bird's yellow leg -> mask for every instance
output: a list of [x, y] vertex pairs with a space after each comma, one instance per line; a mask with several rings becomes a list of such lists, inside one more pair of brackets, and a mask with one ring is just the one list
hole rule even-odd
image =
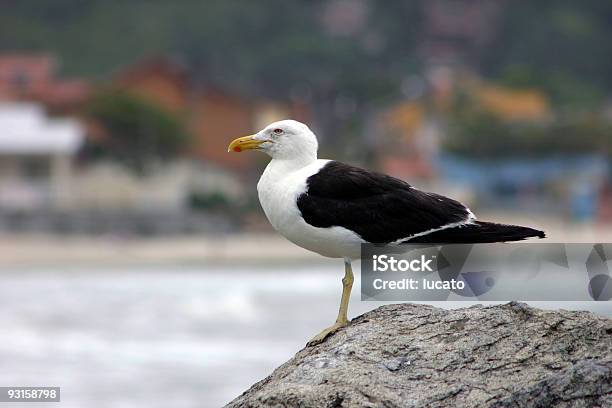
[[342, 280], [343, 289], [341, 299], [338, 315], [336, 320], [336, 324], [345, 325], [349, 323], [348, 314], [348, 309], [349, 303], [352, 287], [354, 281], [354, 277], [350, 261], [349, 259], [345, 259], [345, 274]]
[[315, 345], [321, 342], [340, 328], [346, 326], [349, 322], [348, 315], [348, 309], [351, 291], [354, 280], [350, 259], [345, 259], [345, 274], [342, 280], [343, 289], [338, 315], [335, 323], [331, 326], [325, 329], [310, 340], [307, 344], [307, 346]]

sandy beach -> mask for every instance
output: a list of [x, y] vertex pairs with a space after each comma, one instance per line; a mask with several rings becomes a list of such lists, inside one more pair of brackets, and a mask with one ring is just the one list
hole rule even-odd
[[[26, 235], [0, 234], [0, 265], [47, 264], [61, 263], [80, 264], [126, 264], [159, 263], [163, 264], [182, 263], [249, 263], [322, 261], [322, 258], [294, 245], [274, 232], [231, 234], [176, 236], [157, 238], [110, 236], [78, 236]], [[578, 243], [603, 242], [612, 242], [612, 227], [608, 225], [578, 224], [571, 224], [552, 219], [524, 218], [485, 214], [479, 218], [523, 225], [538, 226], [546, 231], [547, 239], [536, 242]]]

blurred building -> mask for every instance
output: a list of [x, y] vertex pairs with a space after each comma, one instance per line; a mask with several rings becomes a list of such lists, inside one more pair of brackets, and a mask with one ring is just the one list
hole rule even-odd
[[110, 159], [89, 160], [91, 156], [79, 154], [82, 146], [105, 135], [100, 123], [80, 118], [89, 99], [95, 92], [82, 82], [58, 79], [56, 61], [48, 55], [0, 55], [0, 143], [0, 229], [19, 230], [57, 230], [83, 232], [125, 231], [173, 232], [227, 230], [233, 224], [220, 215], [208, 216], [207, 210], [222, 203], [227, 208], [243, 205], [247, 199], [243, 186], [245, 178], [254, 174], [256, 155], [239, 156], [227, 153], [227, 145], [232, 138], [250, 133], [267, 123], [290, 115], [285, 105], [242, 97], [215, 87], [202, 85], [180, 64], [168, 58], [147, 59], [121, 70], [113, 79], [112, 87], [126, 90], [163, 109], [184, 122], [192, 137], [191, 143], [180, 157], [150, 166], [145, 173], [139, 174]]
[[478, 82], [469, 89], [474, 98], [474, 102], [482, 106], [483, 109], [492, 113], [497, 117], [503, 120], [513, 122], [542, 122], [551, 118], [551, 108], [547, 97], [542, 91], [534, 89], [511, 89], [482, 82]]
[[78, 158], [79, 150], [85, 142], [86, 130], [82, 122], [74, 118], [50, 117], [42, 104], [19, 102], [0, 103], [0, 204], [0, 230], [23, 231], [53, 231], [98, 233], [111, 231], [160, 233], [226, 229], [232, 226], [222, 220], [188, 212], [190, 196], [195, 190], [203, 194], [213, 194], [222, 190], [229, 199], [237, 200], [243, 199], [241, 185], [231, 174], [215, 168], [206, 168], [191, 161], [179, 160], [153, 169], [145, 175], [134, 174], [117, 163], [109, 162], [83, 163]]
[[[442, 145], [452, 134], [449, 122], [457, 95], [461, 95], [463, 105], [467, 104], [472, 109], [488, 112], [506, 126], [522, 126], [526, 124], [546, 126], [554, 116], [549, 101], [543, 92], [533, 89], [512, 89], [493, 84], [473, 76], [464, 76], [459, 80], [455, 79], [447, 84], [449, 93], [441, 93], [434, 78], [419, 97], [400, 101], [381, 110], [372, 120], [375, 136], [371, 141], [378, 166], [384, 172], [435, 191], [444, 191], [449, 195], [467, 202], [472, 206], [497, 210], [519, 211], [526, 210], [548, 213], [577, 220], [609, 220], [611, 216], [605, 207], [610, 201], [608, 174], [611, 170], [608, 159], [602, 155], [570, 152], [562, 156], [524, 157], [518, 154], [495, 158], [463, 156], [446, 152]], [[496, 137], [496, 134], [484, 134], [480, 137]], [[440, 94], [445, 100], [440, 104]]]
[[226, 153], [227, 143], [234, 137], [252, 132], [264, 120], [275, 120], [288, 114], [283, 106], [249, 99], [209, 86], [200, 85], [185, 68], [173, 60], [165, 58], [147, 59], [124, 69], [113, 78], [112, 86], [125, 89], [164, 109], [183, 121], [193, 136], [192, 144], [186, 148], [183, 156], [151, 167], [145, 174], [137, 174], [110, 159], [90, 161], [89, 156], [80, 154], [81, 147], [103, 135], [98, 123], [82, 120], [81, 116], [95, 90], [85, 81], [59, 78], [57, 60], [48, 54], [23, 53], [19, 54], [0, 54], [0, 179], [0, 229], [18, 230], [113, 231], [121, 230], [178, 231], [231, 228], [220, 216], [212, 218], [201, 212], [193, 213], [193, 203], [200, 209], [222, 202], [238, 205], [246, 199], [240, 175], [251, 173], [255, 158], [251, 155], [240, 157]]
[[75, 119], [66, 119], [48, 118], [42, 106], [34, 104], [0, 103], [0, 210], [18, 211], [39, 210], [64, 210], [70, 208], [74, 203], [72, 191], [75, 175], [73, 163], [76, 152], [82, 144], [85, 136], [83, 127]]
[[262, 125], [262, 119], [269, 122], [293, 116], [291, 105], [277, 103], [244, 97], [200, 81], [185, 67], [175, 60], [163, 57], [145, 59], [120, 71], [115, 78], [117, 86], [158, 105], [184, 118], [192, 136], [191, 144], [187, 151], [188, 156], [202, 161], [209, 166], [218, 166], [224, 169], [245, 172], [252, 169], [257, 158], [253, 156], [240, 156], [227, 154], [227, 144], [238, 136], [252, 133]]
[[436, 175], [433, 166], [434, 158], [438, 151], [440, 142], [440, 131], [439, 126], [427, 111], [425, 104], [418, 101], [402, 101], [383, 110], [375, 120], [378, 135], [375, 146], [378, 165], [383, 172], [404, 179], [430, 180]]
[[443, 153], [438, 159], [436, 166], [441, 177], [456, 186], [465, 186], [474, 189], [477, 200], [472, 204], [477, 207], [495, 210], [516, 211], [520, 212], [527, 211], [549, 215], [555, 215], [579, 221], [592, 221], [598, 218], [604, 221], [606, 212], [600, 205], [606, 202], [604, 192], [610, 167], [608, 160], [598, 155], [587, 155], [581, 154], [559, 157], [543, 157], [539, 158], [519, 157], [498, 158], [494, 160], [479, 160]]
[[15, 54], [0, 54], [0, 101], [34, 101], [45, 104], [49, 108], [55, 111], [69, 111], [77, 109], [88, 97], [92, 88], [88, 82], [80, 79], [68, 79], [60, 78], [57, 73], [58, 64], [55, 58], [48, 54], [25, 53]]
[[551, 116], [550, 102], [542, 92], [534, 89], [512, 89], [495, 85], [474, 77], [463, 77], [459, 82], [448, 70], [438, 70], [446, 72], [444, 81], [440, 79], [441, 72], [430, 78], [425, 91], [416, 98], [399, 101], [379, 111], [373, 120], [377, 136], [373, 142], [379, 167], [385, 172], [404, 179], [415, 179], [430, 180], [436, 176], [435, 161], [441, 150], [441, 143], [447, 133], [446, 122], [454, 99], [459, 92], [468, 97], [470, 105], [489, 112], [505, 122], [516, 123], [548, 121]]

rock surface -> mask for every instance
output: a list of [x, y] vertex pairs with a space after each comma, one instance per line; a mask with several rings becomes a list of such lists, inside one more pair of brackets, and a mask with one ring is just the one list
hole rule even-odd
[[538, 310], [521, 303], [513, 303], [489, 307], [478, 306], [450, 311], [424, 305], [404, 304], [384, 306], [361, 316], [319, 345], [301, 350], [291, 359], [230, 403], [228, 407], [524, 407], [612, 407], [612, 320], [584, 312]]

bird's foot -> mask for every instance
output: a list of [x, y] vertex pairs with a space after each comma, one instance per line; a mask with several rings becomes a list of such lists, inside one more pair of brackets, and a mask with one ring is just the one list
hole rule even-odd
[[311, 339], [306, 345], [307, 347], [311, 347], [321, 343], [329, 336], [334, 333], [341, 328], [346, 326], [349, 324], [349, 320], [344, 322], [337, 322], [333, 325], [325, 329]]

